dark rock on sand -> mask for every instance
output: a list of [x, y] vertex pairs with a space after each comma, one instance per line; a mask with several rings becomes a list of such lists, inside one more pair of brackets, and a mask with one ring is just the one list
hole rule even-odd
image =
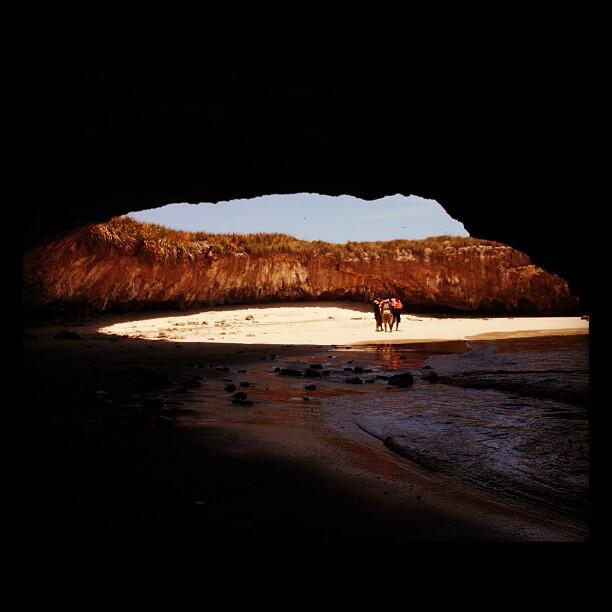
[[251, 406], [253, 405], [253, 402], [248, 400], [242, 399], [232, 399], [233, 403], [238, 405]]
[[302, 372], [296, 369], [288, 368], [281, 368], [279, 373], [281, 374], [279, 375], [294, 376], [301, 376]]
[[375, 379], [373, 378], [369, 378], [371, 379], [366, 379], [365, 382], [369, 384], [371, 384], [375, 382]]
[[247, 388], [247, 387], [251, 387], [251, 383], [246, 381], [242, 381], [244, 382], [240, 382], [240, 387]]
[[323, 368], [322, 364], [312, 364], [308, 366], [310, 367], [308, 368], [315, 369], [319, 369], [319, 370], [323, 369]]
[[229, 392], [233, 392], [237, 389], [236, 385], [232, 384], [228, 384], [225, 388], [225, 391]]
[[440, 379], [437, 373], [431, 369], [428, 369], [422, 376], [422, 380], [425, 380], [431, 382], [436, 382]]
[[362, 373], [364, 372], [363, 368], [359, 367], [360, 366], [356, 366], [353, 368], [353, 372], [356, 373]]
[[65, 340], [82, 340], [82, 337], [77, 333], [72, 331], [66, 330], [62, 330], [53, 336], [54, 339]]
[[245, 400], [247, 396], [246, 393], [242, 392], [238, 392], [233, 395], [234, 400], [235, 399], [241, 400]]
[[352, 367], [345, 367], [344, 370], [345, 371], [349, 372], [353, 372], [354, 371]]
[[332, 371], [327, 370], [323, 370], [325, 371], [322, 371], [322, 375], [323, 377], [330, 376], [331, 372]]
[[413, 385], [414, 380], [413, 376], [408, 372], [400, 374], [394, 375], [388, 380], [388, 384], [392, 386], [399, 387], [405, 387]]
[[303, 376], [312, 378], [317, 377], [317, 378], [322, 377], [322, 373], [320, 371], [308, 368], [305, 372]]
[[346, 383], [355, 384], [363, 384], [363, 380], [359, 377], [355, 377], [344, 380]]
[[376, 375], [376, 379], [385, 380], [389, 380], [390, 378], [389, 376], [383, 375]]
[[309, 390], [313, 391], [317, 389], [316, 385], [312, 384], [305, 386], [305, 390]]

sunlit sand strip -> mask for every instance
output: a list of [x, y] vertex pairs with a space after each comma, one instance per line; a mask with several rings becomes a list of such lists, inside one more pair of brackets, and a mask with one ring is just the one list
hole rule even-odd
[[399, 331], [376, 332], [373, 314], [367, 305], [348, 303], [310, 303], [281, 305], [227, 306], [189, 312], [161, 313], [157, 316], [147, 315], [107, 325], [99, 328], [102, 333], [159, 341], [246, 344], [342, 345], [380, 343], [384, 342], [403, 343], [447, 340], [486, 339], [548, 335], [589, 334], [589, 322], [578, 317], [536, 317], [440, 318], [403, 314]]

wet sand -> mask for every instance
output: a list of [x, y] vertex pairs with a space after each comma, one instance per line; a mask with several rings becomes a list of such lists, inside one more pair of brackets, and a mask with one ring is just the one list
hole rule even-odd
[[[503, 541], [508, 540], [581, 541], [589, 538], [586, 522], [525, 503], [504, 499], [437, 475], [396, 454], [356, 426], [331, 427], [321, 408], [327, 398], [380, 392], [371, 385], [353, 386], [330, 380], [284, 377], [274, 372], [274, 367], [302, 367], [334, 358], [337, 363], [360, 360], [361, 350], [313, 342], [268, 342], [178, 341], [182, 336], [153, 339], [133, 336], [146, 333], [146, 323], [163, 317], [123, 315], [70, 326], [45, 325], [28, 327], [24, 334], [25, 395], [32, 417], [31, 459], [34, 523], [42, 536], [85, 539], [145, 539], [211, 541], [280, 539], [284, 540]], [[426, 355], [466, 351], [464, 341], [458, 338], [449, 342], [414, 344], [416, 350], [410, 360], [397, 361], [392, 351], [380, 352], [380, 362], [403, 371], [415, 369]], [[151, 389], [139, 369], [167, 378], [171, 386]], [[119, 336], [99, 332], [119, 323], [141, 331]], [[224, 389], [230, 384], [246, 394], [252, 405], [232, 404], [233, 393]], [[81, 340], [59, 340], [52, 337], [65, 328], [79, 333]], [[354, 320], [348, 309], [348, 321], [371, 326], [371, 320]], [[180, 313], [179, 319], [195, 320], [197, 313]], [[304, 390], [309, 383], [318, 386], [314, 392]], [[567, 322], [566, 330], [575, 329], [576, 321]]]

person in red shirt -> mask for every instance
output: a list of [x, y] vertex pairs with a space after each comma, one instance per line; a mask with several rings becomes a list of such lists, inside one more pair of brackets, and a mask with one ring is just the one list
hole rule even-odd
[[391, 298], [390, 303], [391, 303], [391, 307], [393, 318], [391, 322], [391, 331], [393, 327], [394, 322], [396, 326], [396, 331], [398, 331], [400, 320], [401, 322], [401, 312], [403, 305], [399, 298]]

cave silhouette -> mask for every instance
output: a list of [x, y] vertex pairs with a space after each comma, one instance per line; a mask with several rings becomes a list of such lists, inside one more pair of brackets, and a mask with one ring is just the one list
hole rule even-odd
[[450, 62], [445, 69], [389, 64], [351, 69], [326, 66], [221, 70], [160, 63], [153, 68], [124, 63], [120, 69], [84, 70], [66, 64], [42, 65], [29, 76], [40, 96], [29, 126], [37, 146], [29, 152], [37, 180], [27, 187], [29, 204], [24, 221], [26, 247], [88, 223], [104, 221], [116, 215], [175, 202], [213, 202], [273, 193], [313, 192], [373, 199], [392, 193], [414, 194], [437, 200], [453, 218], [461, 219], [471, 236], [502, 242], [529, 254], [534, 263], [565, 278], [588, 310], [591, 303], [589, 261], [591, 254], [582, 173], [584, 153], [584, 116], [578, 112], [586, 78], [577, 62], [541, 63], [535, 61], [498, 66], [496, 70]]

